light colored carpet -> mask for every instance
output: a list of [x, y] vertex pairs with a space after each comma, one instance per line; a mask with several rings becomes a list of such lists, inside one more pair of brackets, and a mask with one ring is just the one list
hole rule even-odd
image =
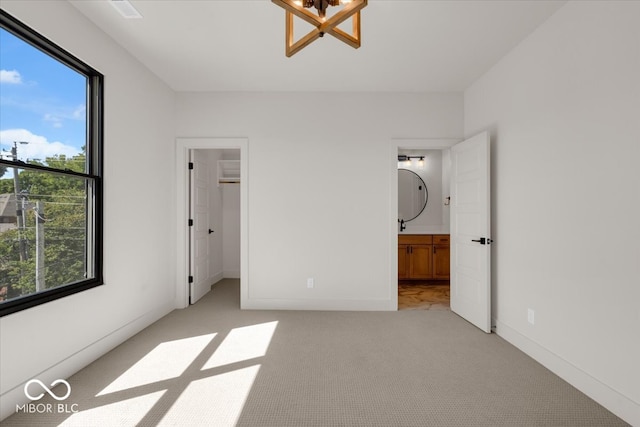
[[[79, 412], [72, 414], [17, 414], [4, 421], [3, 426], [185, 426], [258, 426], [262, 427], [343, 426], [615, 426], [627, 424], [494, 334], [485, 334], [449, 311], [415, 310], [390, 312], [239, 311], [239, 281], [224, 280], [194, 306], [170, 314], [70, 378], [72, 393], [65, 403], [77, 405]], [[58, 403], [47, 397], [39, 403]]]

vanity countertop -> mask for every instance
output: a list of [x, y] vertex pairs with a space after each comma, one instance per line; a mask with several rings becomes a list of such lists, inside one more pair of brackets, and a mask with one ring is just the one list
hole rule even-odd
[[407, 226], [402, 232], [398, 232], [398, 235], [428, 235], [445, 234], [447, 235], [451, 233], [449, 227], [433, 227], [435, 226], [427, 227], [413, 227]]
[[397, 234], [400, 236], [403, 235], [447, 235], [451, 234], [447, 231], [448, 232], [430, 232], [426, 233], [420, 232], [409, 232], [405, 231]]

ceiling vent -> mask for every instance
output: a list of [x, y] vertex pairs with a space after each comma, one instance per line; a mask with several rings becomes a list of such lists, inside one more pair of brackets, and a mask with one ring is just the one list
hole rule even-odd
[[143, 17], [128, 0], [111, 0], [110, 3], [124, 18], [131, 19], [138, 19]]

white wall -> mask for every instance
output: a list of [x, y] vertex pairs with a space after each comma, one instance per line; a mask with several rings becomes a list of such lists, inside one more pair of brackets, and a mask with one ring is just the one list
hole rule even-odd
[[[335, 309], [394, 309], [389, 269], [398, 261], [390, 256], [389, 225], [397, 220], [389, 215], [389, 185], [390, 143], [392, 138], [460, 138], [462, 133], [462, 95], [341, 93], [183, 93], [177, 94], [176, 125], [178, 137], [245, 137], [249, 138], [248, 161], [248, 210], [249, 250], [248, 297], [243, 308]], [[315, 278], [315, 287], [309, 290], [305, 284], [308, 277]]]
[[[222, 191], [223, 203], [222, 217], [223, 223], [222, 233], [223, 243], [223, 276], [226, 278], [240, 278], [241, 262], [241, 197], [240, 184], [225, 184], [221, 186]], [[240, 150], [225, 150], [223, 157], [226, 160], [240, 160]]]
[[[498, 333], [521, 348], [630, 423], [640, 426], [640, 187], [640, 15], [640, 2], [569, 2], [465, 92], [465, 134], [469, 136], [487, 128], [492, 134], [494, 262], [493, 269], [494, 312]], [[528, 308], [535, 310], [535, 326], [526, 322]]]
[[27, 380], [38, 378], [48, 385], [53, 380], [67, 377], [173, 309], [175, 302], [175, 210], [173, 201], [175, 192], [174, 151], [174, 94], [164, 84], [75, 10], [69, 3], [45, 1], [32, 2], [2, 0], [2, 8], [103, 73], [105, 77], [104, 210], [104, 273], [105, 285], [24, 311], [0, 318], [0, 395], [1, 419], [13, 413], [16, 403], [26, 402], [22, 387]]
[[241, 260], [240, 234], [241, 229], [240, 214], [241, 195], [240, 190], [240, 185], [236, 184], [225, 184], [222, 189], [223, 197], [223, 227], [222, 231], [223, 241], [223, 276], [226, 278], [240, 278]]

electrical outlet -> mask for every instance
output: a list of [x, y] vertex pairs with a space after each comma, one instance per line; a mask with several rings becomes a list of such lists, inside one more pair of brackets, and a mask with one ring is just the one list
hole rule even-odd
[[532, 309], [528, 309], [528, 322], [533, 325], [535, 324], [535, 311]]
[[307, 281], [307, 288], [312, 289], [310, 288], [314, 288], [314, 278], [308, 278]]

